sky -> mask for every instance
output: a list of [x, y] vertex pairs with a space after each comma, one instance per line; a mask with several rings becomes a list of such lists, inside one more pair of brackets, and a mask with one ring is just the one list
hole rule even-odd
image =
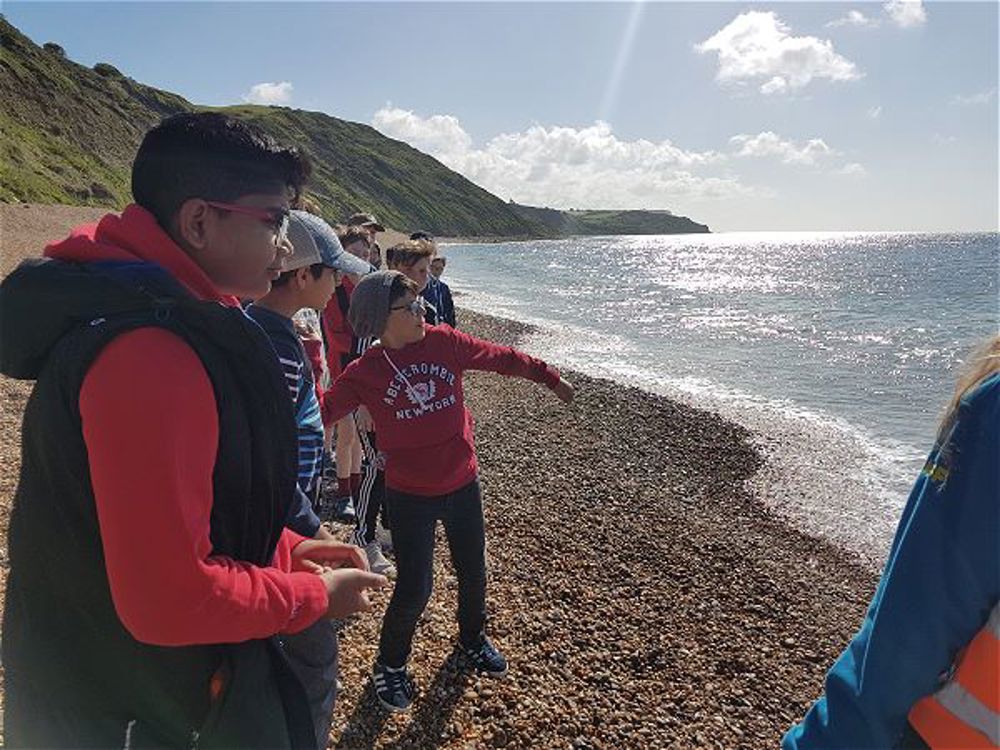
[[504, 200], [549, 207], [667, 209], [722, 231], [841, 230], [996, 231], [998, 227], [998, 8], [997, 2], [757, 3], [562, 2], [58, 3], [5, 1], [5, 17], [37, 43], [58, 42], [80, 64], [110, 63], [140, 82], [178, 93], [194, 103], [220, 105], [254, 102], [313, 110], [365, 124], [430, 154]]

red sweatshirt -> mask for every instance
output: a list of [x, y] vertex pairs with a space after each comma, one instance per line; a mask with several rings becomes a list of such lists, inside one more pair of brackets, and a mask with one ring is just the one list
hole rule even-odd
[[[97, 357], [85, 377], [78, 399], [109, 583], [116, 611], [126, 628], [138, 641], [165, 646], [234, 642], [301, 630], [314, 622], [328, 609], [325, 585], [313, 573], [291, 572], [291, 549], [303, 539], [286, 529], [279, 541], [271, 568], [211, 555], [209, 528], [213, 497], [212, 477], [218, 442], [218, 414], [212, 383], [196, 354], [179, 336], [158, 328], [140, 328], [115, 338]], [[165, 233], [146, 210], [132, 204], [119, 216], [108, 214], [99, 224], [79, 227], [66, 240], [46, 247], [45, 256], [69, 261], [142, 260], [159, 264], [196, 296], [234, 306], [236, 299], [221, 295], [201, 269]]]
[[363, 404], [369, 409], [375, 424], [380, 450], [386, 454], [386, 485], [403, 492], [427, 496], [447, 494], [469, 483], [477, 474], [472, 418], [464, 404], [462, 375], [465, 370], [482, 370], [526, 378], [553, 387], [559, 382], [559, 373], [542, 361], [511, 348], [478, 339], [446, 326], [425, 326], [425, 338], [400, 349], [386, 349], [380, 345], [371, 346], [357, 361], [352, 362], [324, 395], [324, 418], [334, 422]]
[[[332, 378], [336, 378], [342, 371], [341, 356], [352, 351], [354, 336], [353, 329], [340, 307], [338, 296], [342, 292], [338, 288], [328, 302], [321, 315], [321, 322], [326, 335], [327, 345], [326, 352], [328, 368]], [[355, 285], [346, 276], [341, 279], [341, 285], [349, 300]]]

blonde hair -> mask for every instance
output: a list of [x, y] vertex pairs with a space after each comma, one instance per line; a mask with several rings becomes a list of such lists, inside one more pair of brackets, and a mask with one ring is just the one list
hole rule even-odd
[[945, 411], [939, 430], [939, 438], [944, 438], [955, 420], [961, 399], [985, 379], [1000, 371], [1000, 334], [977, 349], [967, 363], [958, 381], [955, 392]]

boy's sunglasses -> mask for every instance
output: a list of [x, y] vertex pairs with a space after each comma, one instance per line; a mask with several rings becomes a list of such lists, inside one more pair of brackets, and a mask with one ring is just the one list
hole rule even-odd
[[290, 215], [289, 210], [284, 208], [257, 208], [227, 203], [211, 201], [206, 201], [207, 205], [216, 209], [242, 214], [256, 219], [271, 226], [275, 233], [275, 245], [279, 246], [287, 240]]
[[418, 297], [409, 303], [404, 305], [391, 306], [389, 311], [402, 310], [408, 310], [412, 315], [423, 316], [426, 310], [426, 304], [424, 298]]

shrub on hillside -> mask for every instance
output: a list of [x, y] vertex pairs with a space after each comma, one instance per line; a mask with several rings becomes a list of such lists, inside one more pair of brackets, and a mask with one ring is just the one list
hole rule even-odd
[[93, 70], [99, 75], [106, 78], [122, 78], [123, 74], [115, 67], [107, 63], [98, 63], [93, 66]]

